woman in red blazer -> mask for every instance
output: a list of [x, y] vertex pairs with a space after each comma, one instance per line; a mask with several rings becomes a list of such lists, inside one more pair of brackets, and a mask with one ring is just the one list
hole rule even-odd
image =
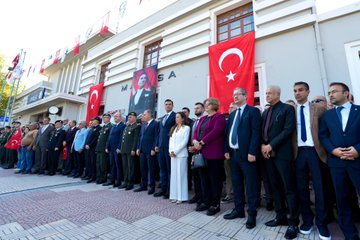
[[221, 114], [217, 113], [219, 106], [218, 100], [214, 98], [208, 98], [205, 102], [205, 108], [207, 115], [202, 117], [196, 127], [193, 138], [194, 147], [203, 154], [204, 158], [207, 162], [207, 167], [201, 168], [200, 173], [203, 201], [196, 209], [196, 211], [202, 211], [207, 210], [207, 215], [211, 216], [220, 211], [220, 202], [222, 187], [221, 172], [223, 171], [224, 149], [224, 142], [226, 123], [225, 117]]

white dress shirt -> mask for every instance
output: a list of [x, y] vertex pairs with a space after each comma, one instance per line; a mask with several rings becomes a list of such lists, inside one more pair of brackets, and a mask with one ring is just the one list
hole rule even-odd
[[[313, 147], [314, 145], [314, 143], [311, 131], [311, 122], [310, 117], [311, 119], [310, 112], [310, 106], [309, 102], [307, 102], [302, 105], [298, 104], [297, 105], [297, 142], [299, 147], [305, 147], [303, 146]], [[304, 106], [304, 110], [303, 108], [305, 120], [306, 134], [307, 139], [305, 143], [301, 138], [301, 117], [300, 112], [301, 110], [301, 106]]]

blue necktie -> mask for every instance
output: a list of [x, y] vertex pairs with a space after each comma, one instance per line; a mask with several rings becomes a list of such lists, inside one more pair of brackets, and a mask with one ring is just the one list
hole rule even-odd
[[306, 130], [305, 118], [304, 113], [304, 108], [303, 104], [300, 108], [300, 116], [301, 132], [301, 138], [303, 142], [306, 142], [307, 139]]
[[341, 112], [344, 107], [342, 106], [340, 106], [336, 108], [336, 112], [338, 116], [340, 122], [341, 128], [343, 128], [342, 123], [342, 117]]
[[241, 108], [238, 108], [237, 111], [238, 112], [234, 115], [236, 116], [235, 120], [233, 124], [234, 124], [233, 131], [231, 139], [231, 143], [234, 145], [236, 145], [238, 140], [237, 139], [237, 130], [240, 123], [240, 120]]

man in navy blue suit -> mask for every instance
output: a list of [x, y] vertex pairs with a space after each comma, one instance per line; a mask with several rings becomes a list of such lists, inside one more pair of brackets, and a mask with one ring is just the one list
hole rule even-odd
[[260, 148], [261, 138], [261, 116], [260, 112], [257, 108], [249, 106], [246, 102], [247, 96], [246, 90], [241, 88], [235, 88], [233, 92], [234, 101], [237, 106], [237, 110], [232, 112], [229, 117], [226, 133], [225, 156], [226, 159], [230, 159], [232, 181], [234, 196], [235, 209], [233, 209], [231, 213], [224, 215], [224, 219], [244, 218], [245, 216], [244, 209], [246, 200], [245, 199], [245, 191], [244, 187], [246, 184], [247, 201], [248, 207], [247, 211], [248, 217], [246, 224], [246, 228], [251, 229], [256, 226], [257, 205], [259, 201], [260, 195], [257, 168], [258, 153]]
[[134, 192], [138, 192], [147, 190], [147, 186], [149, 182], [149, 186], [148, 195], [155, 193], [155, 175], [156, 159], [155, 154], [156, 156], [155, 148], [158, 135], [158, 128], [159, 123], [152, 119], [152, 110], [144, 110], [143, 117], [143, 125], [142, 123], [140, 134], [138, 146], [136, 153], [140, 158], [141, 183], [139, 188], [135, 189]]
[[354, 214], [351, 208], [351, 184], [355, 187], [358, 193], [360, 192], [360, 159], [359, 155], [360, 151], [360, 106], [352, 104], [348, 101], [349, 95], [349, 90], [348, 86], [340, 82], [335, 82], [330, 84], [328, 93], [331, 103], [336, 107], [324, 113], [320, 126], [319, 133], [319, 138], [328, 154], [328, 164], [334, 185], [339, 216], [339, 224], [346, 239], [359, 239], [358, 231], [354, 223]]
[[159, 119], [159, 134], [156, 149], [155, 147], [156, 152], [159, 152], [158, 157], [160, 169], [160, 174], [161, 190], [153, 195], [156, 197], [164, 196], [162, 197], [165, 199], [169, 198], [170, 182], [170, 165], [169, 144], [169, 136], [170, 130], [175, 124], [175, 118], [176, 114], [172, 111], [173, 109], [173, 101], [167, 98], [164, 103], [165, 107], [166, 114]]
[[123, 119], [120, 112], [116, 112], [113, 117], [114, 117], [115, 124], [113, 126], [110, 131], [109, 137], [107, 140], [106, 148], [105, 152], [109, 154], [110, 168], [110, 175], [109, 179], [107, 183], [103, 184], [105, 186], [113, 185], [113, 187], [119, 187], [121, 184], [122, 175], [122, 171], [121, 166], [122, 166], [120, 153], [119, 155], [121, 144], [121, 139], [125, 125], [122, 121]]

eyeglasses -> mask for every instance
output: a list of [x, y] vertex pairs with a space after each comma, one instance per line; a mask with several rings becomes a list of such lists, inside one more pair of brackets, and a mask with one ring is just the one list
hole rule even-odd
[[328, 94], [329, 95], [330, 95], [340, 92], [345, 92], [342, 90], [331, 90], [333, 91], [329, 91]]
[[316, 99], [311, 102], [314, 103], [325, 102], [325, 100], [321, 99]]

